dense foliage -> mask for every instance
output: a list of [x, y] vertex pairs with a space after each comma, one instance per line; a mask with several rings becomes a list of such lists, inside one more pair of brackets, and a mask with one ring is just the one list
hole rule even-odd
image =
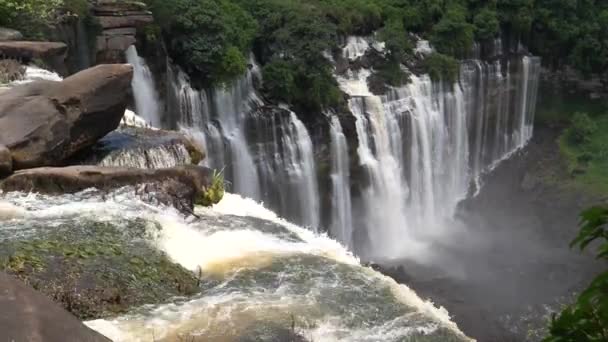
[[[504, 45], [513, 48], [520, 42], [529, 47], [532, 52], [541, 56], [547, 65], [558, 68], [568, 65], [586, 76], [599, 75], [608, 84], [608, 1], [600, 0], [290, 0], [145, 0], [153, 11], [159, 28], [146, 30], [149, 37], [163, 37], [171, 56], [199, 85], [208, 87], [229, 82], [246, 70], [250, 52], [254, 52], [264, 71], [266, 96], [277, 102], [286, 102], [301, 110], [312, 112], [339, 105], [344, 102], [332, 75], [332, 67], [328, 57], [336, 52], [342, 37], [349, 35], [375, 35], [386, 44], [385, 64], [377, 67], [377, 74], [389, 84], [399, 84], [409, 79], [400, 66], [413, 59], [413, 34], [429, 40], [438, 52], [424, 65], [435, 79], [453, 80], [456, 60], [467, 57], [475, 41], [484, 44], [502, 35]], [[63, 13], [85, 14], [89, 0], [0, 0], [0, 25], [20, 29], [30, 38], [40, 38], [47, 26]]]
[[454, 80], [457, 76], [457, 59], [467, 57], [474, 42], [490, 42], [502, 34], [506, 43], [515, 46], [520, 40], [552, 66], [559, 67], [567, 63], [586, 75], [608, 73], [608, 43], [603, 39], [608, 33], [608, 9], [602, 0], [488, 0], [311, 0], [147, 0], [163, 30], [172, 56], [194, 79], [207, 86], [228, 81], [245, 71], [249, 51], [253, 51], [263, 67], [266, 95], [277, 102], [286, 102], [301, 110], [312, 112], [342, 104], [341, 95], [331, 74], [332, 68], [327, 56], [336, 51], [341, 37], [349, 35], [369, 35], [375, 33], [377, 38], [386, 44], [386, 63], [376, 71], [389, 85], [406, 82], [408, 78], [399, 66], [413, 56], [411, 32], [429, 40], [437, 51], [424, 66], [434, 79]]
[[33, 39], [42, 39], [47, 31], [47, 26], [53, 24], [58, 16], [62, 14], [71, 13], [82, 15], [88, 10], [88, 0], [0, 0], [0, 26], [9, 27], [19, 30], [27, 37]]
[[[592, 281], [589, 287], [582, 292], [574, 304], [566, 308], [558, 315], [553, 317], [550, 327], [549, 336], [543, 341], [548, 342], [572, 342], [595, 341], [608, 341], [608, 271], [604, 271]], [[597, 252], [597, 259], [608, 260], [608, 208], [602, 207], [594, 207], [583, 212], [581, 216], [582, 220], [581, 229], [578, 235], [571, 245], [573, 247], [579, 247], [582, 251], [594, 242], [598, 243]]]

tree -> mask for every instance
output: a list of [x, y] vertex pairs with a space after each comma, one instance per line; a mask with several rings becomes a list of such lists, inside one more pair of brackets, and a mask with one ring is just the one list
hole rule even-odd
[[474, 36], [473, 25], [467, 22], [465, 8], [455, 5], [450, 7], [439, 22], [433, 27], [430, 40], [438, 52], [456, 57], [463, 57], [469, 52], [473, 44]]

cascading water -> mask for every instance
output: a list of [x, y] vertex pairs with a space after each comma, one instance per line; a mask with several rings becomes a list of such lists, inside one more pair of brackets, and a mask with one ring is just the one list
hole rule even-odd
[[245, 196], [256, 199], [260, 198], [259, 182], [255, 166], [244, 135], [244, 121], [247, 114], [255, 107], [261, 105], [261, 101], [254, 92], [253, 81], [258, 69], [254, 67], [247, 74], [230, 86], [217, 88], [206, 91], [197, 91], [191, 87], [186, 76], [179, 70], [176, 75], [171, 75], [174, 94], [179, 103], [180, 115], [177, 125], [190, 129], [197, 129], [202, 131], [204, 138], [204, 144], [208, 151], [209, 165], [218, 169], [224, 169], [228, 178], [232, 183], [232, 190]]
[[352, 209], [350, 183], [350, 164], [348, 147], [348, 143], [345, 136], [340, 122], [337, 116], [332, 116], [330, 126], [332, 166], [331, 170], [332, 192], [332, 205], [331, 209], [332, 216], [330, 226], [331, 233], [337, 240], [342, 242], [347, 248], [352, 248], [353, 225], [352, 218]]
[[320, 224], [320, 213], [319, 194], [315, 163], [313, 155], [313, 147], [311, 139], [304, 125], [293, 112], [279, 109], [277, 113], [253, 113], [249, 119], [252, 125], [249, 140], [252, 145], [257, 147], [256, 156], [256, 161], [261, 184], [263, 200], [290, 219], [316, 230]]
[[133, 93], [135, 101], [136, 111], [148, 124], [154, 127], [161, 127], [161, 106], [158, 100], [159, 97], [156, 90], [153, 76], [144, 59], [139, 56], [135, 46], [130, 46], [126, 52], [127, 62], [133, 66], [133, 76], [132, 83]]
[[293, 112], [276, 119], [272, 114], [256, 114], [256, 109], [263, 107], [264, 103], [257, 95], [254, 88], [254, 80], [259, 77], [259, 69], [252, 59], [250, 69], [247, 74], [230, 86], [204, 91], [197, 91], [191, 87], [185, 74], [179, 71], [171, 75], [174, 93], [180, 108], [180, 117], [177, 124], [192, 135], [196, 135], [208, 152], [207, 164], [211, 167], [225, 170], [226, 177], [232, 184], [232, 191], [247, 197], [269, 203], [283, 216], [303, 225], [316, 229], [320, 226], [319, 192], [311, 139], [305, 126]]
[[296, 332], [313, 341], [454, 341], [469, 341], [449, 319], [447, 312], [418, 297], [412, 290], [369, 268], [365, 267], [337, 242], [279, 219], [276, 215], [253, 201], [229, 194], [212, 209], [196, 208], [197, 217], [185, 218], [170, 208], [150, 206], [138, 199], [132, 189], [125, 188], [109, 193], [103, 193], [92, 190], [72, 195], [48, 196], [17, 193], [1, 194], [0, 218], [9, 218], [0, 229], [0, 241], [7, 239], [26, 240], [35, 238], [40, 231], [59, 223], [67, 229], [73, 229], [76, 237], [89, 224], [101, 223], [131, 230], [129, 222], [145, 222], [146, 232], [133, 239], [143, 239], [166, 254], [170, 259], [201, 277], [199, 293], [189, 298], [177, 298], [172, 302], [161, 305], [141, 307], [124, 316], [85, 322], [89, 326], [117, 342], [198, 340], [211, 341], [231, 341], [238, 340], [273, 341], [284, 340], [275, 336], [290, 327], [294, 316]]
[[540, 65], [538, 58], [524, 56], [521, 60], [511, 62], [504, 70], [499, 62], [489, 63], [474, 60], [462, 62], [460, 82], [450, 85], [443, 82], [432, 82], [428, 76], [412, 76], [411, 82], [404, 86], [390, 89], [386, 95], [378, 96], [371, 94], [367, 88], [366, 78], [371, 73], [364, 69], [338, 78], [341, 88], [350, 95], [349, 106], [356, 119], [359, 161], [369, 177], [369, 184], [364, 188], [360, 206], [352, 210], [363, 214], [362, 227], [354, 228], [366, 233], [362, 245], [354, 248], [363, 256], [375, 258], [391, 258], [418, 254], [417, 244], [404, 242], [412, 238], [418, 241], [424, 241], [425, 236], [438, 234], [449, 225], [458, 203], [469, 194], [471, 184], [484, 172], [492, 168], [495, 164], [526, 144], [531, 137]]

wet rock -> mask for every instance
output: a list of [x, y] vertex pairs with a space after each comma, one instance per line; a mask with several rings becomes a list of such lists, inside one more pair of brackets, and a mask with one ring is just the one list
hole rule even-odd
[[11, 59], [0, 59], [0, 84], [7, 84], [12, 82], [18, 80], [22, 79], [25, 73], [26, 69], [19, 61]]
[[75, 193], [90, 188], [96, 188], [102, 190], [111, 190], [126, 186], [137, 186], [137, 191], [145, 200], [154, 204], [172, 205], [182, 212], [191, 213], [195, 204], [206, 192], [212, 183], [212, 171], [208, 168], [197, 166], [186, 166], [155, 170], [90, 166], [71, 166], [62, 168], [36, 168], [17, 172], [0, 183], [0, 189], [8, 192], [13, 191], [27, 191], [50, 194]]
[[1, 27], [0, 28], [0, 41], [11, 41], [20, 40], [24, 37], [23, 36], [19, 31], [7, 28]]
[[3, 145], [0, 145], [0, 178], [1, 178], [12, 173], [13, 166], [12, 163], [12, 157], [7, 147]]
[[3, 339], [16, 342], [23, 341], [33, 342], [52, 341], [81, 342], [79, 341], [102, 342], [111, 341], [87, 327], [76, 318], [42, 295], [7, 274], [0, 272], [0, 320], [0, 329]]
[[184, 165], [197, 164], [204, 159], [205, 153], [201, 146], [180, 132], [121, 126], [120, 128], [112, 132], [103, 138], [89, 150], [84, 151], [74, 158], [73, 163], [89, 165], [144, 168], [151, 169], [166, 168]]
[[[197, 278], [193, 273], [174, 263], [165, 255], [148, 242], [147, 237], [160, 227], [140, 219], [112, 222], [98, 222], [91, 218], [72, 218], [52, 227], [54, 229], [40, 229], [36, 235], [14, 237], [0, 241], [0, 272], [4, 271], [27, 283], [77, 317], [83, 320], [97, 319], [126, 313], [131, 309], [144, 305], [165, 303], [175, 296], [190, 296], [199, 291]], [[28, 226], [37, 225], [29, 221]]]
[[30, 63], [34, 60], [40, 60], [46, 64], [46, 66], [63, 75], [67, 73], [65, 62], [68, 48], [66, 44], [59, 42], [18, 41], [0, 41], [0, 56], [6, 58], [19, 60], [26, 64]]
[[53, 166], [62, 165], [65, 160], [79, 151], [92, 146], [101, 138], [118, 127], [124, 113], [131, 87], [132, 69], [131, 65], [102, 65], [83, 71], [60, 82], [46, 81], [39, 81], [15, 87], [0, 94], [0, 144], [4, 144], [10, 149], [13, 160], [13, 166], [15, 170], [43, 166]]

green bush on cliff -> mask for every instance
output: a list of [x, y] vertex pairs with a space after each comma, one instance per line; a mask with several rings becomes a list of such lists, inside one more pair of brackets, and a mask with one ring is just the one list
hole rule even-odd
[[88, 0], [0, 0], [0, 26], [8, 27], [19, 30], [29, 39], [43, 39], [47, 33], [49, 25], [55, 24], [57, 17], [63, 13], [71, 13], [83, 16], [86, 14], [89, 5]]
[[158, 0], [148, 0], [147, 2], [154, 13], [155, 18], [161, 27], [171, 57], [200, 85], [208, 85], [226, 83], [245, 72], [247, 64], [247, 58], [256, 29], [256, 23], [250, 15], [229, 0], [176, 0], [172, 1]]
[[459, 61], [451, 57], [443, 54], [437, 53], [431, 53], [425, 60], [423, 65], [426, 73], [428, 73], [432, 80], [443, 80], [447, 82], [452, 83], [456, 81], [458, 77], [459, 69]]
[[211, 206], [220, 202], [224, 195], [225, 191], [225, 186], [224, 177], [222, 172], [214, 171], [211, 184], [200, 196], [196, 202], [198, 204], [207, 207]]

